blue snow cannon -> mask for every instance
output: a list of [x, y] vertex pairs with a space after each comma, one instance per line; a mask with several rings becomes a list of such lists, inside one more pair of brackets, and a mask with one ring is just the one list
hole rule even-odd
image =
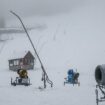
[[80, 83], [78, 81], [79, 73], [76, 72], [75, 73], [73, 69], [69, 69], [67, 73], [67, 77], [65, 78], [64, 85], [67, 84], [74, 84], [72, 85], [76, 84], [80, 85]]

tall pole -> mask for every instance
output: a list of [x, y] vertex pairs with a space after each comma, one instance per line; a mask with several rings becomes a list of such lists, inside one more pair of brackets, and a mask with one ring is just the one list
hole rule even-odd
[[37, 57], [41, 65], [41, 68], [43, 72], [43, 77], [44, 75], [43, 79], [44, 83], [44, 88], [46, 88], [46, 82], [50, 84], [52, 88], [53, 84], [53, 83], [49, 78], [46, 72], [42, 62], [36, 50], [32, 41], [30, 37], [24, 24], [23, 23], [22, 19], [15, 13], [16, 12], [11, 11], [10, 12], [17, 17], [20, 21], [25, 32], [32, 46]]

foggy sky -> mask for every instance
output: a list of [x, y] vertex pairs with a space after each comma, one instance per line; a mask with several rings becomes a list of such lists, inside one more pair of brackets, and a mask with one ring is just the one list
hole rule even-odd
[[[61, 13], [69, 12], [75, 9], [76, 8], [80, 7], [80, 6], [84, 5], [84, 3], [91, 1], [91, 0], [0, 0], [0, 27], [3, 27], [5, 23], [4, 19], [5, 20], [9, 20], [8, 19], [14, 18], [13, 15], [11, 15], [9, 11], [11, 10], [15, 12], [21, 16], [24, 17], [22, 16], [42, 15], [53, 15]], [[92, 0], [93, 1], [95, 0]]]
[[66, 12], [70, 11], [74, 8], [78, 6], [84, 2], [85, 1], [87, 0], [0, 0], [1, 2], [2, 4], [3, 2], [4, 7], [3, 5], [3, 10], [7, 11], [6, 12], [6, 15], [8, 11], [11, 10], [12, 10], [22, 15], [50, 15], [58, 13]]

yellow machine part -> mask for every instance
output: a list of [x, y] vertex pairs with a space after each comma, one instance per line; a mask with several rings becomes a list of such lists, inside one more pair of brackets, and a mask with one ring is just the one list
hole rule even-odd
[[22, 70], [22, 69], [18, 71], [19, 77], [22, 78], [27, 78], [28, 76], [28, 74], [27, 70]]

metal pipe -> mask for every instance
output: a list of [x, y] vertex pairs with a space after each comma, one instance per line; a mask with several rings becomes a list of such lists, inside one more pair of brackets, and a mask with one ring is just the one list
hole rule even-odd
[[51, 83], [51, 88], [53, 85], [53, 83], [49, 78], [46, 72], [42, 62], [36, 50], [32, 41], [30, 37], [24, 24], [23, 25], [23, 21], [21, 19], [15, 12], [11, 11], [10, 12], [17, 17], [20, 21], [22, 25], [27, 36], [32, 46], [37, 57], [41, 65], [42, 70], [44, 74], [44, 88], [46, 88], [46, 80], [50, 85]]

